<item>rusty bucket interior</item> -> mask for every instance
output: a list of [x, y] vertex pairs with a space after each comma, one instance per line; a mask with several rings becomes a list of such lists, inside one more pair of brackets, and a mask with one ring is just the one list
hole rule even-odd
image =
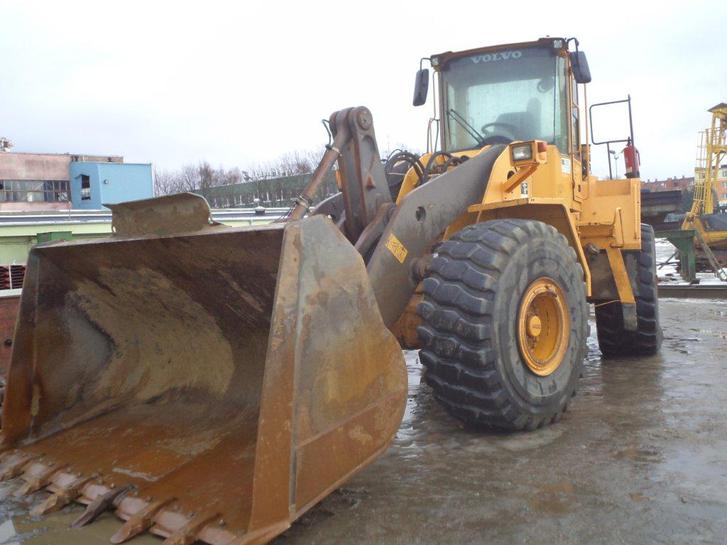
[[98, 510], [113, 507], [124, 523], [111, 540], [119, 544], [146, 530], [179, 544], [199, 540], [216, 545], [266, 542], [386, 448], [400, 424], [406, 396], [406, 374], [400, 347], [382, 322], [361, 257], [327, 218], [316, 217], [258, 228], [228, 228], [203, 221], [196, 228], [187, 220], [181, 233], [166, 225], [145, 225], [153, 234], [141, 234], [133, 217], [156, 209], [158, 218], [190, 206], [204, 209], [198, 196], [185, 195], [114, 209], [115, 235], [101, 241], [52, 243], [33, 248], [29, 259], [8, 378], [3, 418], [0, 478], [20, 478], [20, 493], [47, 490], [35, 513], [51, 512], [74, 500], [88, 505], [87, 520]]

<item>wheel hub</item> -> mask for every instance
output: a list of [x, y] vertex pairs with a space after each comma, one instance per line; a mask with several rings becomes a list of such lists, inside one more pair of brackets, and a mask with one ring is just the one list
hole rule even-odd
[[542, 330], [542, 322], [537, 315], [531, 315], [528, 320], [527, 327], [527, 333], [529, 337], [536, 338], [539, 336]]
[[527, 367], [537, 376], [548, 376], [557, 370], [567, 350], [570, 333], [570, 316], [563, 291], [555, 281], [547, 277], [541, 277], [530, 284], [523, 295], [518, 312], [518, 341], [520, 352]]

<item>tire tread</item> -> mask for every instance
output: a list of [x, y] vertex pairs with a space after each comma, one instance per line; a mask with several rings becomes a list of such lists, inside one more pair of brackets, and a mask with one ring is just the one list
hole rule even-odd
[[[566, 239], [551, 226], [534, 220], [507, 219], [484, 222], [466, 227], [439, 247], [423, 285], [423, 299], [416, 310], [424, 322], [417, 328], [422, 346], [419, 357], [426, 369], [425, 380], [432, 388], [436, 399], [454, 416], [473, 426], [509, 430], [536, 429], [560, 418], [575, 390], [575, 384], [554, 414], [524, 414], [517, 406], [497, 367], [497, 355], [494, 348], [494, 303], [498, 282], [515, 251], [533, 237], [545, 237], [566, 248], [576, 275], [582, 280], [583, 273], [575, 252], [568, 244]], [[578, 347], [577, 364], [581, 365], [585, 352], [585, 338], [582, 347]], [[583, 287], [582, 304], [586, 310], [585, 291]]]

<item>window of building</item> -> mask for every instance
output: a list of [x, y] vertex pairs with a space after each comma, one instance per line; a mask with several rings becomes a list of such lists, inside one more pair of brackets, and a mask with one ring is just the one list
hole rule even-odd
[[91, 200], [90, 177], [87, 175], [83, 174], [79, 177], [81, 177], [81, 200]]
[[11, 264], [13, 265], [0, 265], [0, 290], [18, 289], [22, 288], [26, 269], [25, 265]]
[[0, 202], [69, 202], [69, 182], [66, 180], [48, 180], [44, 181], [28, 180], [0, 180]]

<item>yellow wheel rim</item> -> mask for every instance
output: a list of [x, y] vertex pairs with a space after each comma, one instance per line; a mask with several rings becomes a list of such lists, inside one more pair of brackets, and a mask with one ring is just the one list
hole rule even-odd
[[567, 349], [570, 333], [570, 317], [564, 294], [556, 282], [547, 277], [541, 277], [530, 284], [522, 298], [518, 314], [518, 341], [520, 352], [528, 368], [538, 376], [548, 376], [558, 369]]

